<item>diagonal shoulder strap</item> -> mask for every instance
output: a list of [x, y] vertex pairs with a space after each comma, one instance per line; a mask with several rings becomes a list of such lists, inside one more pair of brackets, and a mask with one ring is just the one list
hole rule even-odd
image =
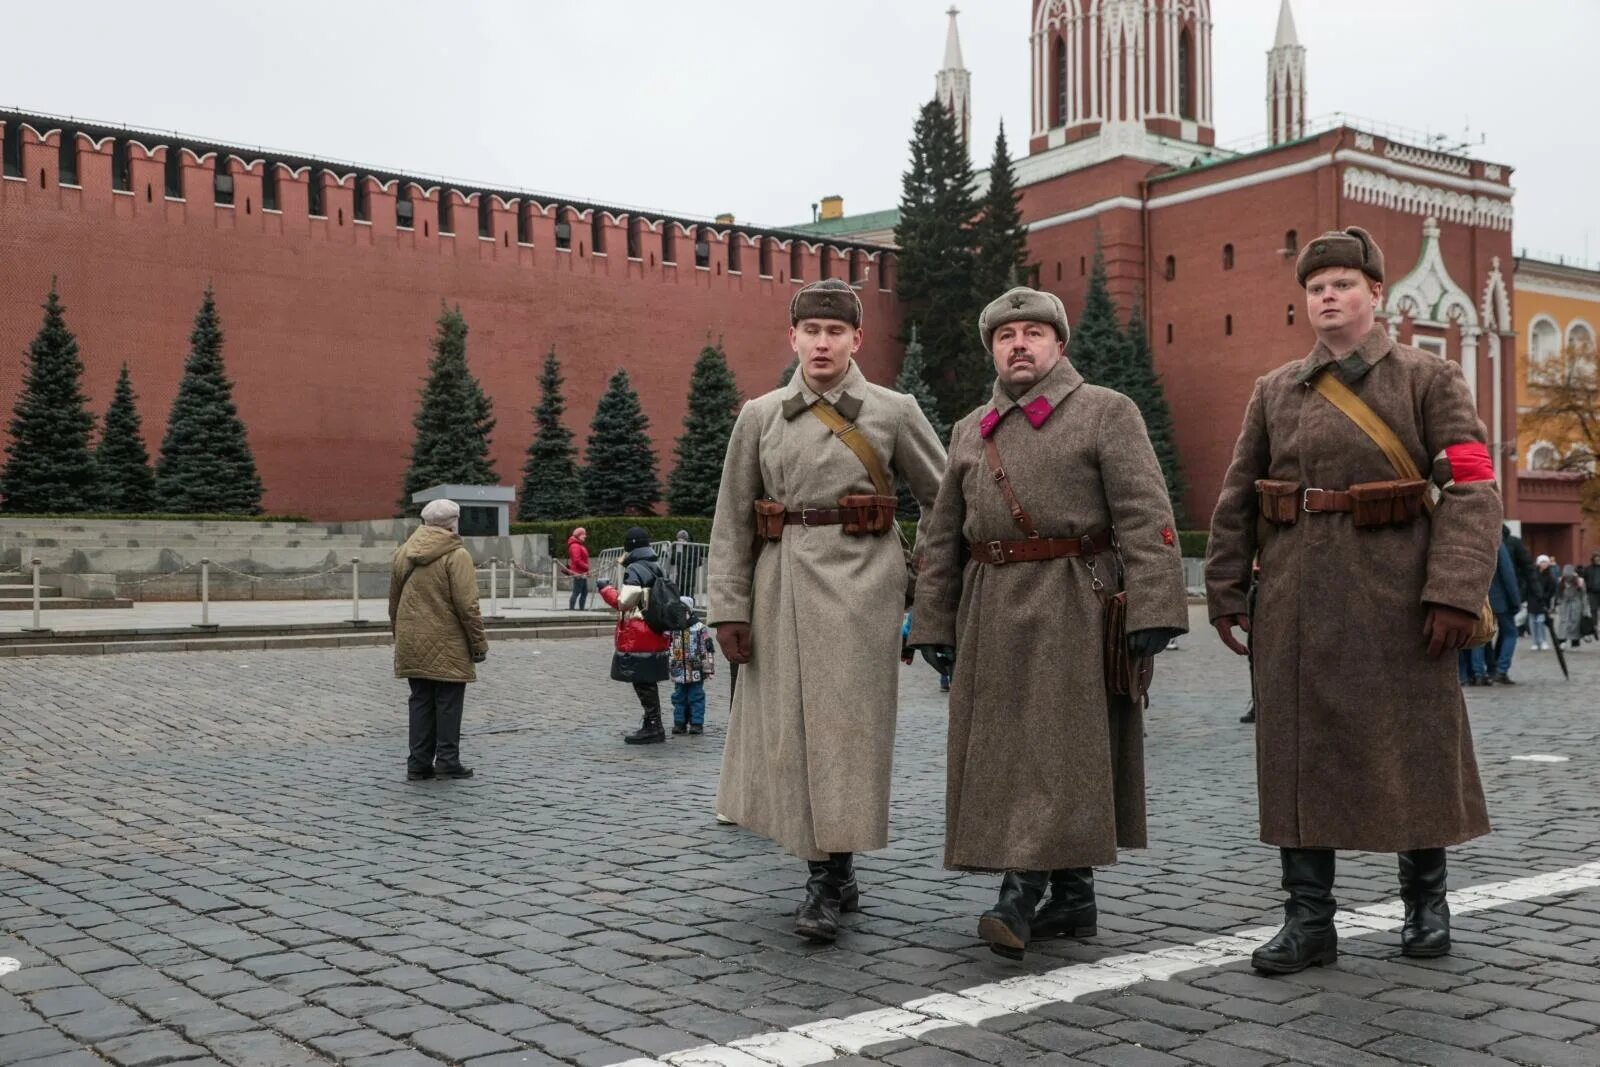
[[984, 439], [984, 452], [993, 477], [1000, 489], [1015, 521], [1030, 540], [1039, 538], [1038, 531], [1017, 496], [1002, 463], [998, 448], [993, 436]]
[[[1368, 405], [1331, 372], [1324, 372], [1316, 379], [1314, 388], [1372, 439], [1384, 454], [1401, 478], [1419, 480], [1425, 477], [1390, 426]], [[1424, 502], [1431, 513], [1436, 503], [1431, 493], [1424, 493]]]
[[894, 490], [879, 456], [854, 423], [846, 419], [827, 400], [819, 400], [810, 406], [810, 411], [843, 443], [854, 452], [867, 471], [879, 496], [894, 496]]

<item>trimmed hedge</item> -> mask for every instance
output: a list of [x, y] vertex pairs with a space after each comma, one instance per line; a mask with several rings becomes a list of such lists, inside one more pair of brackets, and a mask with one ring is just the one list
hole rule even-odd
[[1204, 558], [1208, 547], [1209, 535], [1209, 530], [1179, 530], [1178, 535], [1181, 555], [1186, 558]]
[[291, 515], [165, 513], [41, 513], [0, 511], [0, 520], [52, 519], [94, 521], [144, 521], [211, 522], [286, 523], [310, 524], [313, 520], [303, 516]]
[[588, 532], [587, 547], [594, 556], [607, 549], [622, 547], [625, 531], [634, 526], [641, 526], [649, 532], [653, 541], [673, 541], [679, 529], [687, 530], [691, 541], [704, 543], [709, 541], [711, 522], [709, 517], [608, 516], [579, 518], [568, 520], [511, 523], [511, 534], [544, 534], [548, 536], [551, 555], [557, 558], [565, 558], [565, 547], [572, 530], [582, 525]]

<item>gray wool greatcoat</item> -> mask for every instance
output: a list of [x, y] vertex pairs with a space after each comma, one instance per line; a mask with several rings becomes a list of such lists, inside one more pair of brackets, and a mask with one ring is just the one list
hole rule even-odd
[[1322, 847], [1389, 852], [1447, 846], [1485, 834], [1489, 826], [1455, 654], [1429, 659], [1423, 634], [1427, 602], [1478, 612], [1496, 567], [1503, 509], [1485, 448], [1485, 433], [1458, 365], [1419, 349], [1397, 344], [1378, 325], [1355, 350], [1323, 373], [1334, 373], [1391, 427], [1419, 469], [1444, 491], [1435, 512], [1406, 526], [1357, 529], [1349, 513], [1299, 513], [1292, 527], [1260, 524], [1254, 482], [1265, 477], [1329, 490], [1400, 477], [1370, 437], [1309, 385], [1314, 371], [1335, 361], [1325, 345], [1257, 380], [1213, 518], [1206, 573], [1210, 617], [1244, 613], [1253, 557], [1260, 551], [1260, 576], [1252, 628], [1261, 840], [1282, 847]]
[[1097, 574], [1112, 593], [1119, 587], [1111, 554], [1096, 555], [1092, 571], [1084, 557], [991, 565], [969, 560], [963, 543], [1024, 539], [985, 460], [981, 426], [998, 416], [993, 433], [1008, 478], [1041, 537], [1072, 537], [1113, 529], [1120, 547], [1129, 599], [1128, 631], [1157, 627], [1187, 630], [1187, 598], [1167, 487], [1139, 411], [1125, 395], [1085, 383], [1065, 358], [1028, 392], [1013, 400], [997, 382], [990, 402], [964, 418], [953, 430], [948, 468], [918, 553], [922, 558], [910, 642], [954, 646], [957, 651], [949, 705], [945, 866], [965, 870], [1050, 869], [1112, 864], [1119, 848], [1146, 844], [1142, 708], [1124, 699], [1107, 699], [1103, 660], [1103, 603], [1092, 586]]
[[[756, 550], [752, 504], [761, 497], [780, 501], [790, 509], [837, 507], [840, 496], [875, 491], [863, 463], [808, 408], [817, 399], [797, 371], [788, 385], [746, 403], [739, 415], [728, 446], [712, 530], [708, 563], [709, 625], [743, 621], [751, 624], [752, 659], [739, 669], [718, 794], [717, 811], [805, 860], [825, 860], [827, 853], [868, 851], [887, 845], [889, 793], [897, 709], [900, 636], [907, 579], [901, 542], [893, 532], [881, 537], [845, 535], [839, 526], [788, 526], [781, 541]], [[931, 508], [944, 466], [944, 450], [913, 397], [869, 383], [854, 364], [827, 399], [858, 426], [889, 471], [903, 478], [925, 511]]]

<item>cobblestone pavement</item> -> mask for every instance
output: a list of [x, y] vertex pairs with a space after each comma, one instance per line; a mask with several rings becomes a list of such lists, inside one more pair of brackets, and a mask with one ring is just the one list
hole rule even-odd
[[[1197, 964], [1156, 982], [1137, 975], [965, 1024], [911, 1027], [836, 1053], [799, 1036], [811, 1025], [1124, 954], [1176, 950], [1276, 921], [1276, 852], [1256, 842], [1251, 729], [1236, 722], [1248, 689], [1242, 666], [1206, 632], [1161, 658], [1149, 722], [1151, 847], [1100, 873], [1100, 937], [1037, 947], [1020, 965], [996, 958], [974, 940], [975, 915], [991, 901], [995, 879], [941, 870], [944, 714], [934, 675], [920, 664], [904, 669], [891, 848], [860, 859], [865, 905], [835, 947], [807, 947], [789, 932], [804, 868], [747, 832], [714, 824], [712, 806], [727, 703], [725, 677], [713, 682], [709, 733], [637, 750], [619, 742], [636, 717], [630, 690], [606, 680], [608, 641], [496, 644], [483, 682], [469, 689], [465, 755], [480, 771], [473, 781], [405, 783], [403, 685], [388, 676], [388, 649], [178, 654], [6, 661], [0, 676], [0, 953], [21, 965], [0, 979], [0, 1063], [36, 1066], [222, 1064], [238, 1067], [602, 1064], [662, 1061], [693, 1047], [697, 1064], [885, 1063], [901, 1067], [981, 1063], [1117, 1067], [1429, 1064], [1600, 1064], [1600, 888], [1490, 903], [1456, 919], [1456, 953], [1438, 961], [1403, 961], [1394, 931], [1347, 924], [1339, 964], [1288, 978], [1258, 978], [1243, 961]], [[1561, 682], [1550, 653], [1521, 652], [1517, 687], [1468, 690], [1496, 833], [1451, 852], [1453, 889], [1521, 879], [1600, 861], [1600, 645], [1572, 653], [1573, 681]], [[1393, 857], [1344, 854], [1337, 892], [1345, 910], [1394, 900]]]

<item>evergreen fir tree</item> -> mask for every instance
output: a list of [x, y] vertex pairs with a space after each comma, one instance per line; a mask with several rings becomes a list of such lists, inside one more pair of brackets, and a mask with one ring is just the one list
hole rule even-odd
[[787, 364], [779, 379], [778, 386], [780, 388], [787, 386], [798, 368], [798, 356]]
[[661, 497], [657, 460], [649, 434], [649, 421], [625, 370], [618, 370], [610, 380], [607, 390], [598, 403], [587, 445], [585, 480], [586, 497], [590, 515], [601, 516], [650, 513]]
[[676, 464], [669, 480], [667, 497], [670, 514], [687, 516], [708, 516], [714, 513], [727, 447], [738, 412], [740, 398], [735, 381], [719, 342], [717, 346], [707, 345], [698, 357], [691, 375], [683, 433], [676, 442]]
[[[948, 443], [950, 428], [939, 412], [937, 399], [927, 384], [923, 349], [917, 337], [917, 330], [914, 323], [911, 328], [911, 340], [907, 346], [901, 368], [894, 384], [896, 390], [913, 396], [939, 438], [943, 442]], [[916, 519], [920, 512], [916, 499], [903, 479], [897, 479], [898, 512], [901, 518]]]
[[1133, 399], [1140, 409], [1165, 478], [1175, 518], [1181, 528], [1186, 522], [1183, 500], [1186, 487], [1180, 465], [1171, 413], [1159, 378], [1154, 368], [1153, 353], [1146, 327], [1143, 303], [1141, 298], [1135, 305], [1128, 332], [1129, 361], [1124, 376], [1125, 392]]
[[896, 241], [901, 249], [897, 262], [897, 292], [904, 305], [907, 321], [917, 321], [925, 351], [927, 378], [946, 421], [953, 421], [978, 402], [989, 379], [985, 356], [974, 327], [981, 305], [977, 297], [972, 222], [976, 209], [971, 190], [973, 177], [966, 149], [949, 110], [935, 99], [922, 107], [911, 138], [911, 167], [905, 172]]
[[156, 507], [155, 477], [142, 435], [142, 421], [137, 409], [128, 366], [125, 362], [121, 368], [112, 400], [107, 410], [95, 458], [98, 471], [97, 507], [108, 512], [137, 513], [153, 511]]
[[53, 281], [44, 308], [43, 322], [30, 346], [28, 367], [9, 427], [8, 459], [0, 473], [0, 493], [8, 510], [15, 512], [82, 512], [94, 506], [96, 474], [89, 441], [95, 423], [81, 388], [82, 365], [75, 338], [65, 325], [64, 312]]
[[232, 398], [232, 385], [226, 375], [222, 352], [224, 340], [211, 287], [207, 287], [190, 337], [191, 351], [170, 412], [156, 472], [156, 494], [161, 510], [184, 513], [259, 514], [263, 489], [243, 425]]
[[553, 347], [545, 359], [540, 379], [541, 401], [534, 411], [536, 432], [527, 452], [518, 516], [523, 521], [552, 520], [574, 518], [583, 515], [585, 503], [583, 482], [572, 434], [561, 422], [565, 407], [559, 361]]
[[441, 309], [426, 382], [420, 394], [420, 403], [413, 421], [416, 432], [410, 466], [405, 475], [400, 505], [405, 515], [420, 515], [420, 506], [412, 502], [413, 493], [441, 484], [494, 485], [499, 480], [489, 456], [490, 435], [495, 425], [491, 402], [469, 370], [466, 358], [467, 325], [458, 307]]
[[992, 298], [1015, 286], [1023, 284], [1027, 246], [1027, 230], [1020, 211], [1020, 197], [1002, 123], [997, 137], [989, 175], [989, 186], [981, 204], [981, 214], [975, 226], [977, 241], [977, 294]]
[[1116, 306], [1109, 292], [1107, 274], [1102, 253], [1097, 245], [1083, 311], [1072, 327], [1068, 356], [1086, 382], [1125, 392], [1124, 377], [1131, 358], [1128, 339], [1120, 322]]

